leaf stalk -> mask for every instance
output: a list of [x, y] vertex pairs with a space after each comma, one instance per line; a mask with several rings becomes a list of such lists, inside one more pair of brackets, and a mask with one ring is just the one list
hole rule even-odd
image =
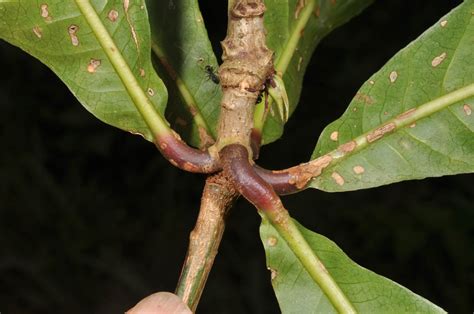
[[262, 216], [270, 222], [285, 241], [309, 274], [320, 287], [323, 292], [328, 298], [335, 309], [341, 313], [356, 313], [355, 309], [316, 254], [311, 248], [298, 229], [291, 218], [288, 212], [284, 207], [280, 199], [271, 186], [261, 178], [258, 175], [250, 164], [248, 152], [246, 148], [241, 145], [235, 144], [224, 147], [219, 153], [225, 174], [234, 183], [234, 187], [250, 202], [257, 208]]

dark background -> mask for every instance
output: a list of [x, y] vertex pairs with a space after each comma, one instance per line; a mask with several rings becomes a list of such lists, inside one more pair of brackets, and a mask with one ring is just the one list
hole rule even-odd
[[[18, 49], [0, 41], [0, 145], [0, 313], [120, 313], [150, 293], [164, 290], [173, 291], [184, 259], [188, 236], [196, 217], [204, 177], [182, 172], [169, 166], [150, 143], [101, 123], [84, 110], [66, 88], [47, 68]], [[331, 238], [351, 257], [360, 264], [398, 282], [452, 312], [471, 313], [474, 309], [474, 188], [472, 175], [456, 176], [401, 183], [369, 190], [340, 194], [329, 194], [313, 190], [283, 199], [293, 215], [307, 227]], [[378, 2], [324, 40], [316, 52], [307, 73], [301, 103], [281, 140], [263, 149], [260, 162], [270, 168], [286, 167], [307, 160], [323, 127], [340, 116], [361, 84], [393, 55], [461, 1], [409, 1], [387, 0]], [[272, 290], [258, 233], [259, 217], [251, 206], [241, 199], [232, 211], [222, 245], [199, 308], [201, 313], [278, 313], [278, 308]], [[200, 3], [216, 48], [225, 31], [225, 1], [208, 1]]]

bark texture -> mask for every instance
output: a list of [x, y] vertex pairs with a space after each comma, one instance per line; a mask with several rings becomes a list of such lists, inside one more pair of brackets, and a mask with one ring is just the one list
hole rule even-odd
[[210, 176], [206, 181], [201, 201], [201, 206], [198, 218], [194, 229], [191, 233], [187, 256], [182, 271], [176, 292], [191, 309], [194, 313], [211, 269], [221, 241], [225, 227], [225, 218], [228, 211], [239, 195], [231, 183], [221, 173], [214, 175]]
[[265, 41], [265, 31], [263, 21], [263, 15], [266, 10], [262, 0], [239, 0], [230, 8], [227, 37], [222, 41], [223, 53], [223, 63], [219, 70], [219, 74], [223, 91], [223, 97], [221, 103], [221, 111], [218, 129], [218, 138], [216, 146], [219, 150], [227, 145], [237, 143], [242, 145], [252, 153], [250, 137], [253, 126], [253, 114], [256, 100], [260, 91], [264, 89], [265, 82], [273, 73], [273, 52], [267, 48]]

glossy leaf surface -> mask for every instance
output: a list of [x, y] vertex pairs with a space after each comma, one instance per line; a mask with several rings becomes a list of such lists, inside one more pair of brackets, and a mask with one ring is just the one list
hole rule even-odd
[[[335, 243], [321, 235], [312, 232], [297, 224], [300, 231], [308, 243], [315, 251], [330, 274], [357, 311], [361, 313], [444, 313], [442, 309], [420, 296], [392, 281], [360, 266], [351, 260]], [[271, 273], [272, 282], [282, 313], [337, 313], [326, 296], [310, 276], [301, 263], [287, 245], [285, 241], [271, 225], [268, 221], [263, 220], [260, 230], [260, 234], [266, 252], [267, 266]]]
[[[74, 1], [62, 1], [56, 0], [43, 2], [26, 0], [24, 1], [0, 1], [0, 37], [37, 58], [56, 73], [87, 110], [106, 123], [133, 133], [138, 133], [151, 140], [151, 134], [132, 102], [130, 95], [91, 29], [89, 24]], [[92, 4], [139, 84], [140, 88], [146, 93], [157, 110], [163, 112], [167, 101], [167, 92], [162, 82], [153, 69], [150, 57], [150, 35], [147, 11], [143, 1], [115, 1], [95, 0]]]
[[[167, 78], [166, 82], [172, 96], [168, 105], [170, 122], [181, 134], [185, 135], [190, 142], [196, 146], [203, 144], [211, 137], [215, 139], [218, 116], [220, 111], [221, 88], [210, 76], [212, 71], [217, 72], [218, 64], [209, 39], [197, 0], [156, 1], [150, 0], [148, 3], [152, 33], [153, 49], [158, 58], [157, 67], [166, 74], [162, 76]], [[204, 121], [200, 126], [193, 117], [200, 115]], [[189, 99], [183, 99], [183, 93], [189, 93]]]
[[310, 186], [327, 191], [343, 191], [374, 187], [399, 181], [462, 173], [474, 172], [474, 116], [471, 111], [474, 107], [474, 98], [468, 95], [463, 101], [456, 101], [434, 111], [422, 114], [409, 125], [391, 130], [378, 138], [373, 131], [391, 121], [400, 121], [420, 112], [420, 106], [429, 102], [435, 102], [457, 90], [474, 83], [474, 18], [472, 14], [474, 10], [474, 1], [470, 0], [465, 2], [444, 17], [417, 39], [396, 55], [378, 72], [371, 77], [360, 89], [344, 114], [323, 131], [312, 158], [318, 157], [332, 151], [358, 137], [366, 137], [367, 145], [360, 149], [357, 147], [324, 170], [322, 175], [314, 179]]
[[[343, 1], [321, 0], [266, 0], [265, 4], [267, 8], [264, 18], [267, 31], [267, 44], [275, 53], [275, 63], [277, 71], [283, 70], [283, 78], [289, 99], [291, 113], [295, 110], [299, 100], [305, 70], [318, 43], [333, 30], [346, 22], [358, 14], [372, 2], [372, 0], [349, 0]], [[268, 116], [264, 130], [263, 143], [267, 144], [278, 139], [282, 135], [284, 124], [278, 114]], [[307, 23], [301, 24], [304, 15], [305, 7], [312, 7]], [[293, 40], [297, 43], [293, 48], [291, 44]], [[303, 25], [303, 31], [298, 27]], [[287, 61], [283, 60], [289, 57]], [[274, 111], [278, 112], [275, 107]]]

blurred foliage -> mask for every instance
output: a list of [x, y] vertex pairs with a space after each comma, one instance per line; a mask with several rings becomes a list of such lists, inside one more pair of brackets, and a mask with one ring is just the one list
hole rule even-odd
[[[0, 307], [2, 313], [121, 313], [152, 291], [174, 290], [185, 253], [188, 236], [196, 217], [204, 177], [185, 173], [170, 167], [148, 142], [101, 123], [84, 110], [56, 77], [42, 65], [17, 49], [2, 42], [0, 46], [2, 82], [0, 89]], [[309, 191], [284, 199], [296, 219], [304, 222], [305, 226], [332, 239], [356, 262], [407, 287], [451, 312], [471, 312], [474, 308], [474, 186], [470, 175], [401, 183], [371, 190], [336, 194]], [[376, 3], [364, 13], [328, 37], [317, 50], [306, 76], [301, 103], [288, 125], [283, 139], [263, 149], [261, 163], [267, 167], [279, 168], [307, 160], [322, 129], [342, 113], [361, 84], [394, 54], [460, 1], [405, 3], [391, 0]], [[203, 313], [277, 313], [278, 309], [265, 265], [264, 253], [258, 236], [259, 216], [245, 201], [240, 201], [231, 214], [223, 242], [199, 309]], [[201, 1], [215, 48], [224, 35], [223, 4], [218, 7], [211, 1]], [[314, 92], [325, 100], [318, 104], [311, 101]]]

